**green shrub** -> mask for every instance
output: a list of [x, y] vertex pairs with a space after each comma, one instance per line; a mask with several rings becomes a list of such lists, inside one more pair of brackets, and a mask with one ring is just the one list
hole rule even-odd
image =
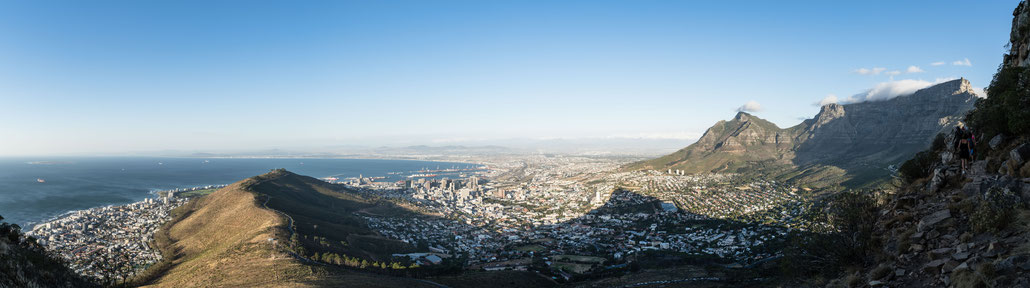
[[930, 176], [933, 165], [939, 161], [939, 154], [932, 151], [922, 151], [918, 153], [911, 159], [903, 163], [899, 169], [902, 179], [908, 182], [913, 182], [914, 180], [924, 178]]
[[885, 278], [891, 273], [893, 273], [893, 271], [891, 270], [889, 265], [885, 264], [881, 264], [878, 266], [870, 272], [870, 280], [877, 280]]
[[989, 139], [995, 135], [1002, 133], [1009, 135], [1030, 135], [1030, 109], [1025, 109], [1030, 106], [1030, 69], [1023, 67], [1003, 67], [998, 70], [989, 86], [986, 89], [988, 98], [977, 101], [976, 108], [968, 113], [966, 117], [966, 122], [979, 131], [983, 133], [984, 139]]
[[974, 231], [979, 232], [996, 232], [1004, 229], [1009, 222], [1013, 222], [1014, 212], [1021, 202], [1019, 196], [1014, 194], [1011, 190], [997, 187], [991, 187], [983, 197], [970, 219]]

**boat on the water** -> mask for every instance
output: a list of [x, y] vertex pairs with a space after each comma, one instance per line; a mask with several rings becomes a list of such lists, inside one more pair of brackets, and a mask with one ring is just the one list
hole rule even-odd
[[415, 174], [407, 176], [409, 178], [417, 178], [432, 177], [436, 177], [439, 175], [435, 174]]
[[39, 183], [43, 183], [47, 182], [45, 180], [41, 178], [37, 178], [37, 182]]

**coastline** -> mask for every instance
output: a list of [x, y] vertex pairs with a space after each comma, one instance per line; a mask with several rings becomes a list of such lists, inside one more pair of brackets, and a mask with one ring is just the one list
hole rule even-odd
[[[194, 197], [171, 197], [150, 198], [123, 205], [109, 205], [67, 212], [51, 220], [33, 226], [26, 234], [36, 238], [39, 243], [69, 263], [69, 267], [82, 276], [104, 281], [128, 279], [161, 260], [162, 256], [151, 244], [155, 234], [162, 224], [168, 221], [172, 210], [187, 203]], [[114, 258], [122, 261], [103, 261]]]
[[[127, 204], [153, 197], [159, 191], [183, 189], [219, 183], [232, 183], [279, 167], [317, 178], [331, 177], [378, 176], [393, 176], [390, 172], [410, 173], [423, 167], [446, 166], [484, 166], [480, 161], [448, 161], [444, 159], [422, 160], [405, 157], [378, 157], [372, 156], [339, 158], [311, 157], [186, 157], [146, 156], [67, 156], [19, 157], [0, 157], [0, 184], [0, 210], [8, 222], [30, 227], [54, 220], [73, 212], [98, 207]], [[37, 179], [45, 179], [46, 183], [37, 183]]]

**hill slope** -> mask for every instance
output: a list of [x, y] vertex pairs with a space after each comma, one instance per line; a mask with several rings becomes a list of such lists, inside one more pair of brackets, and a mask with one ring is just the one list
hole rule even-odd
[[[328, 193], [336, 193], [322, 181], [279, 170], [267, 174], [250, 178], [228, 186], [182, 207], [173, 220], [165, 226], [167, 241], [161, 249], [174, 255], [165, 255], [172, 260], [169, 266], [153, 273], [160, 275], [150, 284], [159, 287], [210, 286], [290, 286], [339, 286], [358, 285], [364, 287], [410, 287], [431, 286], [418, 280], [378, 275], [308, 263], [291, 252], [289, 245], [293, 230], [289, 216], [265, 207], [266, 203], [278, 203], [280, 208], [294, 212], [303, 208], [298, 201], [320, 201]], [[311, 214], [296, 213], [292, 218], [305, 220]], [[326, 203], [308, 202], [313, 206]], [[321, 211], [316, 206], [311, 211]]]
[[848, 104], [826, 104], [815, 117], [792, 127], [781, 129], [772, 123], [741, 111], [731, 121], [720, 121], [707, 130], [697, 142], [670, 155], [628, 165], [626, 169], [636, 170], [645, 169], [677, 169], [692, 173], [721, 172], [747, 172], [763, 169], [765, 174], [782, 175], [799, 180], [813, 182], [831, 174], [856, 180], [875, 173], [880, 178], [886, 174], [887, 165], [897, 164], [926, 148], [937, 134], [948, 131], [973, 107], [976, 98], [968, 81], [963, 78], [938, 84], [918, 91], [911, 95], [896, 97], [889, 100]]
[[[0, 287], [100, 287], [77, 274], [66, 266], [64, 262], [48, 253], [43, 246], [37, 244], [35, 239], [25, 236], [17, 225], [4, 222], [0, 222]], [[0, 220], [5, 219], [0, 215]]]

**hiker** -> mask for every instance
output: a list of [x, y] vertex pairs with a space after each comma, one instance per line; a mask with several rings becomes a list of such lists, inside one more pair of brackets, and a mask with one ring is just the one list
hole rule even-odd
[[971, 152], [972, 147], [971, 140], [971, 134], [966, 128], [962, 122], [959, 122], [955, 134], [956, 142], [955, 147], [958, 158], [961, 159], [961, 169], [962, 173], [965, 173], [968, 161], [971, 160]]

